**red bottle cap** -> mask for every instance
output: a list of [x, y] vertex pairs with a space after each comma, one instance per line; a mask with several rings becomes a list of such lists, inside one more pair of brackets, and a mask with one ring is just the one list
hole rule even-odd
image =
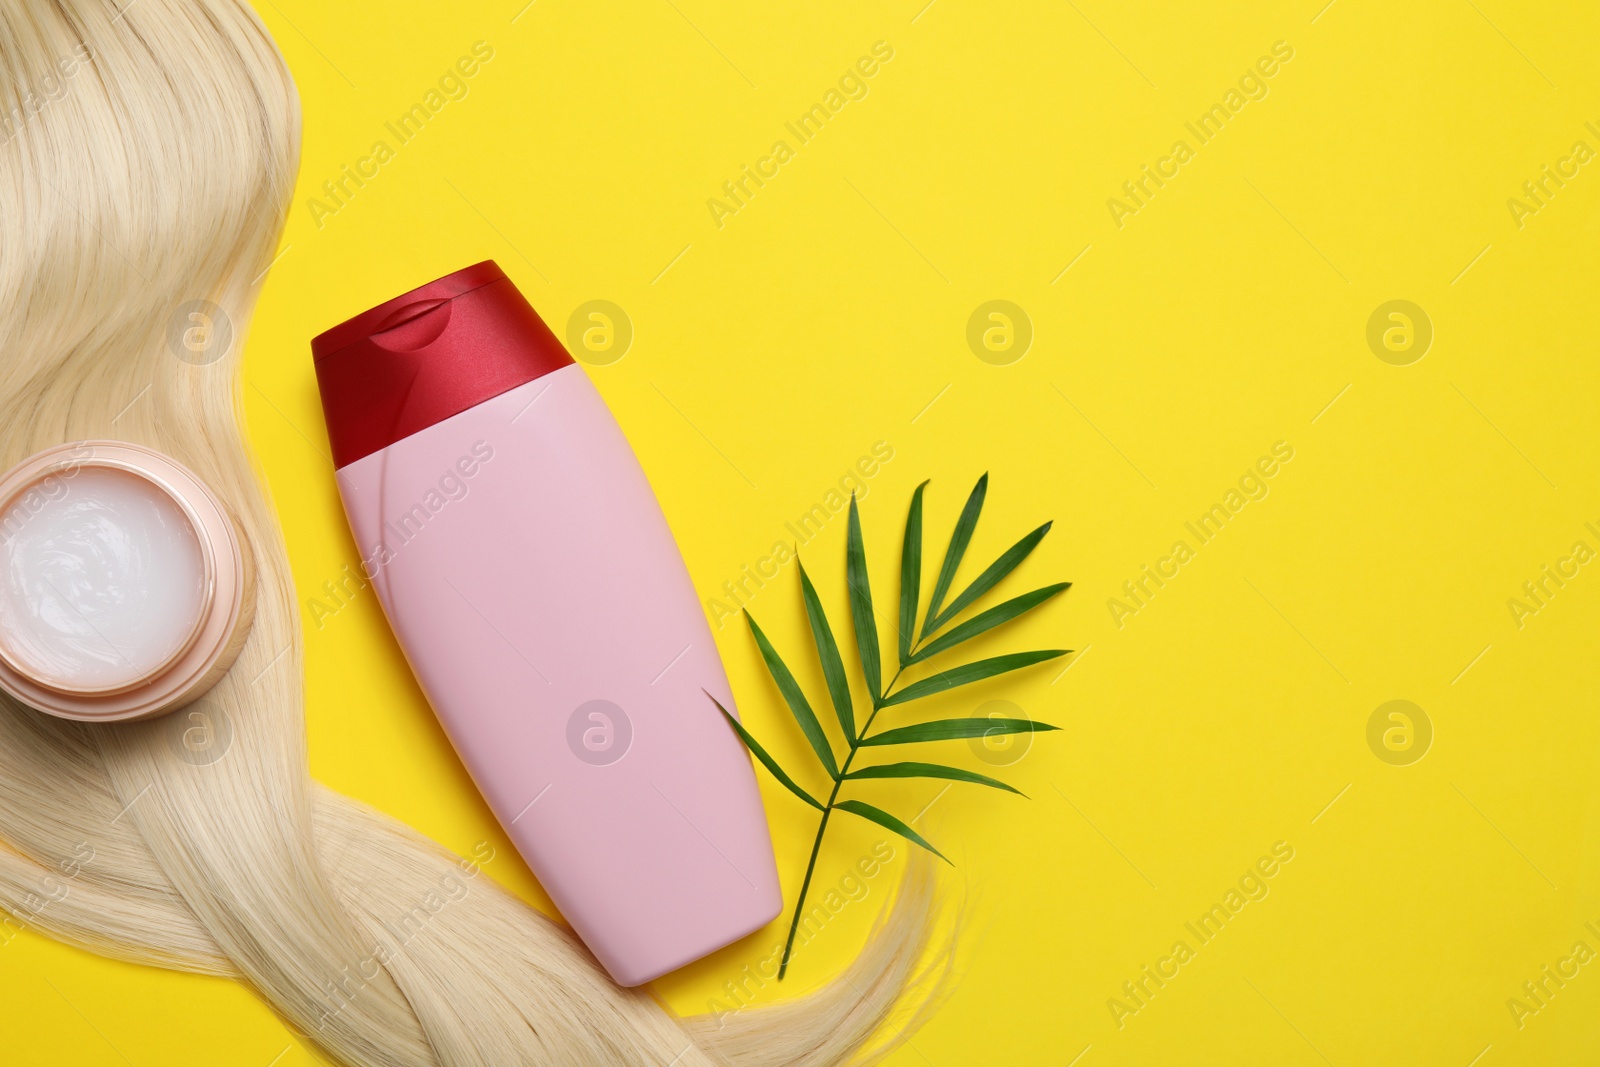
[[488, 259], [438, 279], [366, 311], [315, 337], [311, 345], [335, 466], [342, 467], [517, 386], [573, 363], [572, 357], [494, 261]]

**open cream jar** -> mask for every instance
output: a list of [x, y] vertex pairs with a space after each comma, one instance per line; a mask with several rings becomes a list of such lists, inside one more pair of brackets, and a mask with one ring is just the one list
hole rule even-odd
[[250, 550], [224, 506], [192, 473], [173, 460], [143, 446], [113, 441], [89, 441], [55, 447], [31, 456], [0, 477], [0, 689], [38, 710], [79, 721], [114, 721], [147, 718], [176, 709], [204, 694], [227, 671], [248, 634], [254, 603], [254, 574]]

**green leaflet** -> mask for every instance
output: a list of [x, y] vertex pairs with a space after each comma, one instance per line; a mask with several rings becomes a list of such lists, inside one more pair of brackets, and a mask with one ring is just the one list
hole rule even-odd
[[915, 628], [921, 577], [921, 564], [923, 513], [923, 496], [928, 482], [924, 481], [915, 489], [907, 518], [902, 547], [900, 603], [898, 626], [898, 643], [899, 665], [903, 668], [912, 662], [911, 649]]
[[859, 656], [864, 676], [875, 706], [882, 695], [880, 650], [864, 550], [857, 500], [852, 492], [848, 520], [846, 569], [850, 603]]
[[1071, 583], [1059, 583], [1023, 594], [983, 612], [932, 641], [911, 658], [911, 663], [921, 662], [1017, 617], [1069, 588]]
[[1044, 732], [1058, 730], [1055, 726], [1033, 720], [977, 717], [931, 721], [886, 731], [879, 734], [861, 737], [860, 746], [882, 746], [1032, 732]]
[[818, 810], [825, 810], [823, 804], [812, 797], [798, 785], [748, 732], [715, 698], [710, 697], [746, 746], [777, 780], [798, 797]]
[[746, 618], [768, 669], [795, 718], [830, 777], [838, 779], [839, 773], [831, 747], [810, 705], [788, 668], [754, 620], [747, 612]]
[[988, 591], [1019, 565], [1048, 532], [1052, 524], [1047, 522], [1031, 532], [1004, 553], [972, 582], [952, 603], [935, 617], [929, 620], [925, 628], [926, 635], [933, 633]]
[[855, 738], [853, 704], [850, 689], [838, 647], [814, 587], [802, 564], [799, 570], [806, 611], [814, 642], [835, 711], [846, 741], [853, 744]]
[[968, 499], [958, 520], [945, 555], [936, 584], [929, 602], [927, 615], [921, 634], [923, 640], [932, 633], [931, 621], [938, 613], [948, 592], [973, 533], [986, 496], [988, 475], [986, 471], [977, 482]]
[[947, 691], [957, 687], [1016, 670], [1067, 654], [1067, 650], [1043, 650], [1009, 654], [977, 661], [939, 673], [912, 684], [885, 698], [882, 703], [884, 707], [905, 703]]
[[892, 764], [872, 766], [859, 769], [844, 775], [844, 780], [900, 778], [936, 778], [984, 785], [1021, 795], [1026, 795], [1006, 783], [985, 775], [957, 768], [921, 762], [903, 762]]
[[869, 820], [917, 844], [950, 863], [948, 858], [912, 828], [894, 816], [878, 808], [860, 801], [849, 800], [839, 802], [834, 806]]

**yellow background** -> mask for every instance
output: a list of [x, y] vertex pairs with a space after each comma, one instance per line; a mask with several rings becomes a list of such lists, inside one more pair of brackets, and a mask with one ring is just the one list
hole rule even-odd
[[[968, 906], [956, 994], [894, 1064], [1576, 1064], [1600, 1061], [1600, 963], [1591, 963], [1520, 1029], [1505, 1003], [1600, 926], [1595, 649], [1600, 567], [1590, 563], [1519, 629], [1506, 603], [1580, 539], [1600, 549], [1594, 329], [1600, 165], [1590, 163], [1519, 229], [1506, 202], [1600, 124], [1596, 14], [1588, 5], [1467, 0], [1401, 6], [1354, 0], [1125, 7], [1100, 0], [770, 5], [691, 0], [340, 4], [262, 0], [305, 102], [304, 158], [291, 219], [245, 355], [244, 409], [283, 523], [303, 603], [356, 559], [337, 499], [308, 351], [311, 335], [378, 301], [479, 258], [497, 258], [560, 335], [579, 304], [605, 298], [625, 309], [636, 335], [624, 359], [590, 371], [647, 468], [703, 597], [753, 563], [878, 440], [895, 454], [869, 482], [863, 512], [878, 597], [894, 596], [896, 545], [911, 487], [928, 477], [930, 571], [972, 480], [990, 470], [991, 492], [964, 577], [1044, 518], [1057, 525], [1007, 590], [1072, 579], [1070, 594], [980, 650], [1068, 646], [1078, 657], [890, 715], [964, 714], [997, 697], [1062, 727], [1001, 773], [1032, 798], [921, 782], [858, 789], [909, 819], [948, 851]], [[463, 852], [492, 843], [491, 876], [548, 908], [449, 751], [367, 590], [329, 618], [304, 607], [312, 772]], [[0, 993], [12, 1011], [6, 1044], [27, 1063], [297, 1065], [314, 1058], [241, 986], [110, 963], [28, 934], [0, 949]], [[1156, 560], [1278, 440], [1295, 458], [1139, 612], [1116, 625], [1106, 602]], [[895, 54], [765, 188], [718, 228], [705, 202], [758, 158], [878, 40]], [[737, 620], [716, 632], [747, 721], [807, 783], [820, 782]], [[799, 956], [783, 996], [825, 979], [850, 958], [905, 861], [898, 859]], [[1432, 349], [1409, 367], [1380, 362], [1365, 342], [1368, 315], [1391, 298], [1415, 301], [1434, 324]], [[656, 985], [675, 1009], [697, 1012], [780, 935], [779, 925]], [[992, 298], [1019, 304], [1035, 329], [1026, 357], [1005, 367], [979, 361], [965, 340], [969, 315]], [[1367, 747], [1368, 717], [1391, 698], [1424, 708], [1435, 737], [1421, 762], [1393, 767]], [[1184, 931], [1279, 840], [1295, 855], [1209, 946]], [[1209, 145], [1184, 130], [1280, 40], [1295, 53]], [[408, 145], [384, 131], [481, 39], [495, 54]], [[752, 610], [797, 667], [810, 665], [793, 566], [752, 600]], [[762, 776], [780, 867], [791, 904], [814, 825], [807, 810]], [[1182, 938], [1197, 957], [1120, 1029], [1106, 1003]], [[1196, 157], [1119, 229], [1106, 202], [1182, 138]], [[318, 219], [307, 201], [383, 138], [397, 153], [338, 213]], [[842, 517], [803, 551], [837, 625], [844, 628]], [[843, 816], [818, 866], [833, 883], [883, 834]], [[988, 769], [958, 742], [924, 756]]]

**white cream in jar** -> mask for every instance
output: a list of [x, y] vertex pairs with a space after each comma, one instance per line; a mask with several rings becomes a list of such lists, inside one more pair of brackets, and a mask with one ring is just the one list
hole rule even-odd
[[155, 451], [123, 442], [96, 441], [60, 446], [32, 456], [0, 478], [0, 688], [41, 711], [87, 721], [143, 718], [177, 708], [201, 695], [222, 676], [242, 645], [253, 609], [253, 572], [247, 546], [221, 502], [187, 469]]

